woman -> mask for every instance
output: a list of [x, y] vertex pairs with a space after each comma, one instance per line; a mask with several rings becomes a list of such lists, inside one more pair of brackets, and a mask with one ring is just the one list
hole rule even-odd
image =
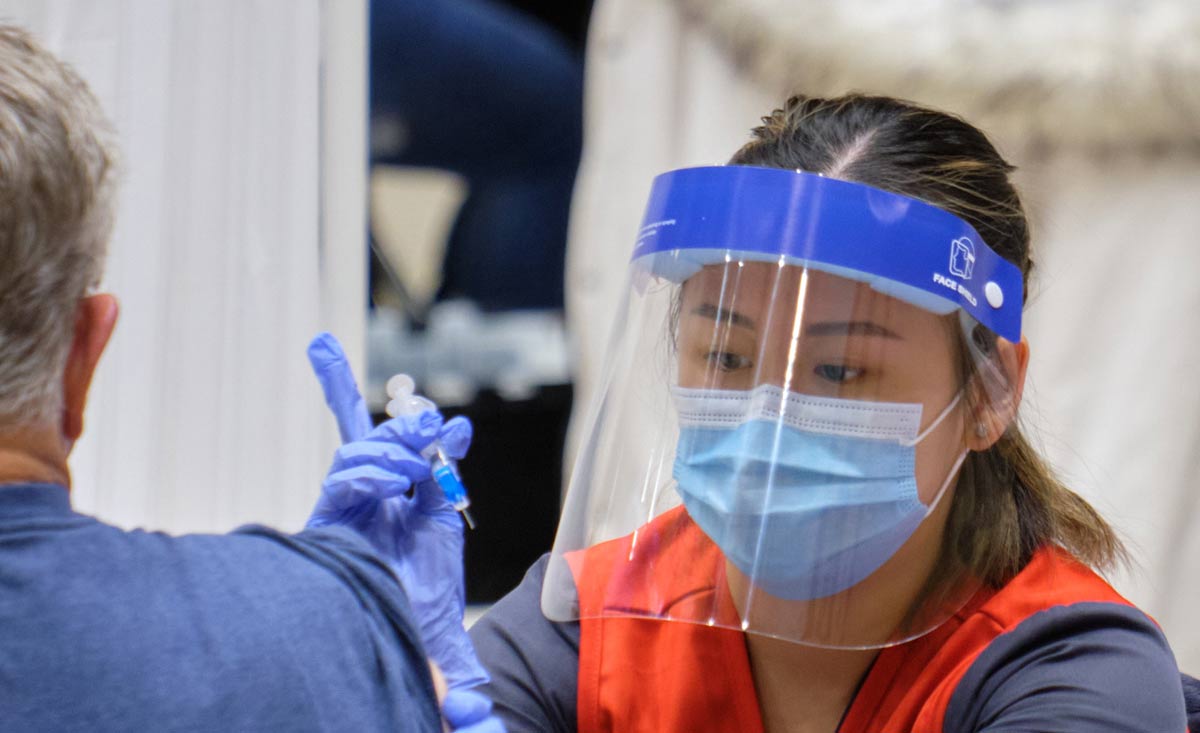
[[[588, 439], [580, 455], [553, 551], [471, 633], [492, 681], [486, 689], [512, 730], [633, 731], [1184, 730], [1179, 674], [1161, 632], [1095, 574], [1123, 558], [1113, 530], [1082, 499], [1057, 482], [1027, 443], [1016, 422], [1029, 350], [1021, 334], [1021, 311], [1031, 266], [1027, 223], [1007, 165], [982, 133], [957, 118], [887, 98], [852, 96], [831, 100], [794, 98], [770, 116], [726, 167], [677, 170], [657, 178], [631, 265], [631, 291]], [[615, 436], [634, 428], [649, 436], [640, 455], [609, 451]]]

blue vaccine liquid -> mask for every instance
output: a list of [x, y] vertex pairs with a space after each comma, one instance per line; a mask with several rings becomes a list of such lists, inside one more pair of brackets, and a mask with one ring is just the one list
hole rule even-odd
[[[470, 500], [457, 469], [456, 461], [447, 455], [439, 441], [435, 440], [421, 452], [421, 456], [429, 461], [433, 478], [442, 490], [445, 497], [462, 516], [468, 527], [473, 529], [475, 524], [468, 510]], [[386, 408], [387, 414], [392, 417], [419, 413], [429, 410], [437, 410], [436, 404], [422, 396], [414, 394], [415, 385], [411, 377], [405, 374], [398, 374], [388, 381], [386, 390], [390, 400]]]

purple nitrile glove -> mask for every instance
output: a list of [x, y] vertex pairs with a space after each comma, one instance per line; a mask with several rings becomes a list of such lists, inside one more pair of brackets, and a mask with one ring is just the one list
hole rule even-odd
[[447, 455], [455, 460], [465, 457], [472, 435], [471, 424], [462, 416], [445, 422], [435, 410], [393, 418], [374, 428], [340, 344], [329, 334], [320, 334], [309, 346], [309, 359], [339, 426], [344, 444], [337, 452], [307, 526], [347, 526], [357, 531], [389, 562], [406, 592], [420, 628], [421, 638], [430, 656], [442, 670], [451, 689], [465, 689], [488, 681], [488, 676], [479, 663], [463, 625], [465, 598], [463, 579], [463, 522], [432, 477], [429, 463], [419, 453], [436, 438]]
[[480, 693], [468, 690], [450, 690], [442, 702], [442, 716], [455, 733], [507, 733], [507, 729], [499, 718], [492, 714], [492, 701]]

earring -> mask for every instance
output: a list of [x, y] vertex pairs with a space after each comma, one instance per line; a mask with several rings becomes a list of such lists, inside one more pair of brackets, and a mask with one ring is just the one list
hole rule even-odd
[[987, 427], [984, 423], [981, 422], [976, 424], [975, 431], [977, 437], [982, 438], [986, 437], [988, 435], [989, 431]]

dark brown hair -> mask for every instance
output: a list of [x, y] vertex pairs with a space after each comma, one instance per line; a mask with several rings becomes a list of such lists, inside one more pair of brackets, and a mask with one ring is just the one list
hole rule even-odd
[[[831, 99], [794, 96], [753, 130], [753, 139], [734, 155], [729, 163], [795, 169], [865, 184], [925, 201], [969, 221], [993, 250], [1022, 269], [1026, 293], [1033, 264], [1027, 218], [1009, 175], [1014, 171], [980, 130], [955, 116], [892, 98], [854, 94]], [[1014, 419], [1001, 437], [986, 451], [969, 453], [961, 471], [947, 522], [937, 576], [962, 567], [992, 586], [1001, 586], [1022, 569], [1039, 547], [1059, 545], [1092, 567], [1104, 570], [1125, 559], [1125, 550], [1114, 531], [1086, 501], [1063, 485], [1029, 443]], [[965, 381], [979, 376], [961, 338], [964, 357], [961, 367]], [[975, 333], [975, 347], [990, 348], [986, 334]], [[987, 397], [974, 390], [972, 410]]]

